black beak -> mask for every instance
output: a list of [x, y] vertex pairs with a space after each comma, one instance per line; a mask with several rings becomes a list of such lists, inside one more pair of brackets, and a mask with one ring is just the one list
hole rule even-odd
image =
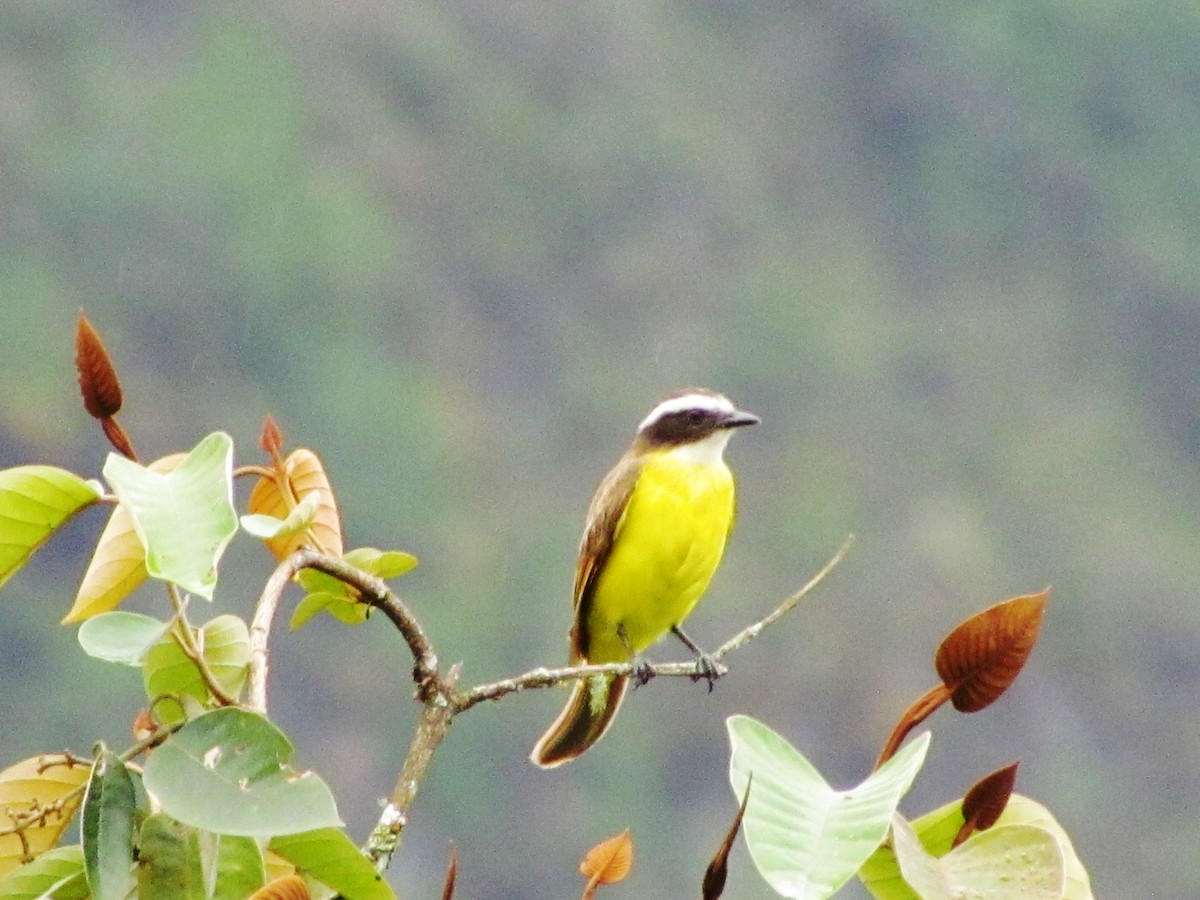
[[759, 424], [761, 420], [755, 414], [740, 410], [736, 410], [726, 416], [721, 423], [721, 428], [735, 428]]

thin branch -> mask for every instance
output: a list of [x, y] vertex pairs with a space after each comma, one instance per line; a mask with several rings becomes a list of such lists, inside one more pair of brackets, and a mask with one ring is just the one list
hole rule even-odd
[[[499, 699], [508, 694], [524, 690], [551, 687], [566, 681], [597, 675], [632, 675], [636, 672], [647, 677], [686, 677], [698, 680], [706, 675], [700, 663], [691, 661], [644, 665], [640, 667], [631, 662], [597, 665], [586, 665], [557, 668], [540, 667], [512, 677], [474, 686], [469, 691], [455, 695], [454, 702], [459, 713], [481, 702]], [[725, 656], [742, 647], [793, 609], [832, 572], [849, 550], [854, 541], [854, 535], [849, 535], [831, 559], [800, 589], [788, 597], [767, 616], [740, 631], [724, 643], [710, 658], [718, 665], [718, 675], [724, 675], [729, 669], [722, 661]]]
[[279, 564], [269, 578], [259, 598], [249, 631], [248, 692], [247, 704], [250, 710], [266, 716], [267, 712], [267, 700], [266, 683], [268, 671], [268, 646], [272, 622], [284, 591], [295, 575], [306, 564], [299, 551], [290, 555]]
[[[36, 805], [27, 810], [5, 809], [5, 813], [12, 825], [0, 828], [0, 838], [15, 834], [20, 837], [25, 853], [25, 862], [31, 858], [24, 833], [31, 829], [44, 826], [50, 817], [62, 815], [66, 807], [73, 803], [85, 790], [87, 785], [86, 781], [43, 805]], [[42, 774], [51, 768], [62, 767], [69, 769], [81, 766], [91, 768], [92, 761], [76, 756], [69, 751], [65, 751], [61, 754], [47, 754], [39, 758], [38, 774]]]
[[720, 646], [712, 655], [717, 660], [742, 647], [767, 627], [773, 624], [793, 609], [835, 569], [855, 542], [855, 535], [849, 534], [832, 558], [799, 590], [784, 600], [773, 612], [763, 619], [747, 627]]
[[435, 752], [444, 740], [454, 717], [459, 711], [453, 701], [456, 682], [461, 670], [461, 664], [454, 664], [445, 678], [438, 678], [423, 702], [421, 717], [393, 789], [377, 823], [363, 848], [364, 855], [382, 872], [387, 866], [399, 845], [403, 831], [407, 824], [409, 810], [416, 797]]
[[251, 710], [265, 714], [267, 707], [266, 683], [268, 670], [268, 645], [272, 623], [284, 590], [300, 570], [310, 568], [323, 572], [358, 590], [362, 602], [380, 610], [394, 625], [407, 643], [414, 658], [413, 677], [418, 687], [418, 696], [423, 702], [435, 691], [434, 687], [439, 677], [437, 656], [422, 627], [405, 603], [379, 578], [343, 561], [308, 548], [301, 548], [283, 560], [269, 578], [260, 596], [250, 628], [250, 653], [248, 679], [248, 705]]
[[203, 655], [203, 648], [196, 639], [195, 631], [186, 618], [186, 606], [175, 584], [167, 582], [166, 587], [176, 611], [176, 628], [171, 629], [177, 643], [187, 658], [196, 666], [207, 689], [223, 706], [237, 705], [237, 698], [232, 695], [220, 684]]
[[292, 555], [301, 557], [302, 567], [321, 571], [357, 589], [361, 593], [360, 600], [384, 613], [400, 633], [409, 647], [414, 659], [413, 676], [420, 693], [424, 692], [429, 684], [438, 678], [438, 659], [433, 647], [416, 617], [407, 606], [381, 579], [339, 559], [310, 550], [301, 549]]
[[[597, 675], [643, 675], [648, 679], [656, 677], [685, 677], [696, 679], [705, 677], [702, 668], [695, 661], [639, 664], [632, 662], [582, 665], [556, 668], [540, 667], [512, 677], [477, 685], [464, 692], [456, 694], [453, 699], [456, 712], [463, 712], [481, 702], [497, 700], [506, 695], [526, 690], [553, 687], [565, 682]], [[720, 663], [717, 674], [727, 674], [728, 667]]]
[[[13, 824], [0, 829], [0, 838], [14, 834], [20, 835], [24, 844], [24, 832], [43, 823], [51, 815], [60, 815], [71, 802], [86, 791], [88, 785], [86, 781], [44, 805], [26, 811], [6, 810], [8, 817]], [[162, 742], [185, 724], [181, 722], [170, 726], [161, 726], [149, 735], [118, 755], [123, 763], [128, 763], [138, 755]], [[69, 768], [80, 766], [93, 767], [94, 760], [76, 756], [67, 749], [61, 754], [47, 755], [39, 766], [39, 774], [56, 766], [65, 766]]]
[[[361, 601], [381, 610], [398, 630], [414, 656], [413, 677], [422, 707], [421, 717], [391, 795], [363, 850], [381, 872], [395, 853], [408, 820], [408, 812], [436, 750], [444, 740], [454, 716], [480, 703], [528, 689], [543, 688], [594, 675], [644, 674], [649, 677], [672, 676], [699, 679], [708, 675], [698, 661], [637, 666], [634, 662], [554, 668], [540, 667], [510, 678], [480, 684], [460, 693], [456, 687], [460, 665], [454, 665], [443, 677], [435, 650], [412, 611], [382, 580], [339, 559], [308, 549], [299, 549], [282, 561], [268, 580], [257, 605], [250, 631], [249, 707], [265, 714], [270, 627], [286, 586], [302, 568], [316, 569], [358, 590]], [[767, 616], [735, 634], [712, 656], [720, 675], [729, 670], [719, 659], [738, 649], [789, 612], [837, 566], [853, 542], [851, 535], [822, 569]]]

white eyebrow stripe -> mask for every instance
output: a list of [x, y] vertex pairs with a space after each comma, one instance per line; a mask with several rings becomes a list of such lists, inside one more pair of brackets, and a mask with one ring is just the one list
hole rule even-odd
[[724, 413], [733, 413], [735, 408], [732, 402], [722, 395], [714, 395], [690, 393], [664, 400], [654, 407], [638, 426], [638, 430], [642, 431], [666, 415], [692, 409], [700, 409], [713, 412]]

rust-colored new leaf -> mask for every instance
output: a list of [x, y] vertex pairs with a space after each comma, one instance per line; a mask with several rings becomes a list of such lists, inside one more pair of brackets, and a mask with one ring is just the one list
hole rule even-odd
[[104, 420], [112, 417], [120, 410], [122, 403], [122, 393], [115, 369], [98, 333], [81, 310], [78, 315], [75, 344], [76, 348], [75, 362], [85, 410], [96, 419]]
[[980, 711], [1000, 697], [1020, 672], [1037, 640], [1049, 593], [1048, 587], [1040, 593], [1012, 598], [971, 617], [954, 629], [942, 642], [935, 657], [935, 665], [939, 676], [951, 693], [951, 702], [958, 711], [967, 713]]
[[451, 842], [450, 847], [450, 856], [442, 896], [442, 900], [452, 900], [455, 888], [457, 872], [457, 855], [455, 843]]
[[875, 765], [876, 770], [893, 756], [907, 735], [949, 699], [951, 691], [944, 685], [939, 684], [917, 700], [903, 713], [880, 754]]
[[259, 444], [260, 448], [269, 454], [274, 465], [282, 469], [283, 465], [282, 456], [283, 434], [271, 415], [266, 415], [260, 434]]
[[137, 455], [127, 434], [115, 418], [105, 418], [100, 420], [103, 433], [117, 452], [128, 459], [137, 461]]
[[247, 507], [249, 513], [269, 515], [284, 520], [302, 497], [315, 490], [319, 497], [319, 506], [311, 526], [300, 532], [265, 542], [274, 556], [280, 561], [302, 546], [313, 546], [327, 554], [340, 557], [343, 553], [341, 529], [335, 498], [328, 479], [318, 457], [311, 451], [303, 448], [293, 451], [285, 461], [286, 482], [283, 486], [274, 478], [260, 478], [251, 492]]
[[720, 847], [706, 870], [702, 885], [702, 900], [716, 900], [722, 896], [726, 884], [728, 872], [728, 856], [738, 835], [747, 806], [754, 775], [751, 772], [742, 802]]
[[628, 827], [623, 832], [596, 845], [588, 852], [580, 865], [580, 873], [589, 880], [583, 896], [584, 900], [594, 897], [596, 888], [599, 884], [609, 884], [618, 882], [626, 878], [633, 864], [633, 846]]
[[962, 811], [965, 821], [951, 845], [956, 847], [967, 839], [972, 833], [990, 828], [998, 819], [1006, 807], [1014, 787], [1018, 763], [1013, 763], [986, 776], [974, 785], [963, 798]]
[[303, 878], [293, 874], [272, 881], [266, 884], [250, 896], [247, 900], [311, 900], [312, 896]]

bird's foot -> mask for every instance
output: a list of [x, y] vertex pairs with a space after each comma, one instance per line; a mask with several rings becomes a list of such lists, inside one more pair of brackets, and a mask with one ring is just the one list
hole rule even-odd
[[695, 655], [696, 672], [691, 677], [694, 683], [703, 679], [707, 681], [709, 692], [713, 691], [713, 686], [716, 680], [728, 672], [728, 667], [711, 655], [704, 651], [676, 625], [671, 630]]
[[651, 680], [655, 674], [653, 665], [646, 659], [640, 657], [636, 657], [632, 660], [633, 666], [633, 670], [631, 674], [635, 687], [643, 686]]
[[628, 637], [624, 624], [617, 625], [617, 634], [630, 658], [633, 668], [631, 675], [635, 688], [645, 685], [654, 677], [655, 673], [651, 663], [636, 653]]
[[693, 682], [698, 682], [703, 679], [708, 682], [708, 692], [712, 692], [714, 684], [719, 678], [728, 673], [728, 667], [711, 655], [702, 652], [697, 655], [695, 660], [696, 672], [690, 676]]

